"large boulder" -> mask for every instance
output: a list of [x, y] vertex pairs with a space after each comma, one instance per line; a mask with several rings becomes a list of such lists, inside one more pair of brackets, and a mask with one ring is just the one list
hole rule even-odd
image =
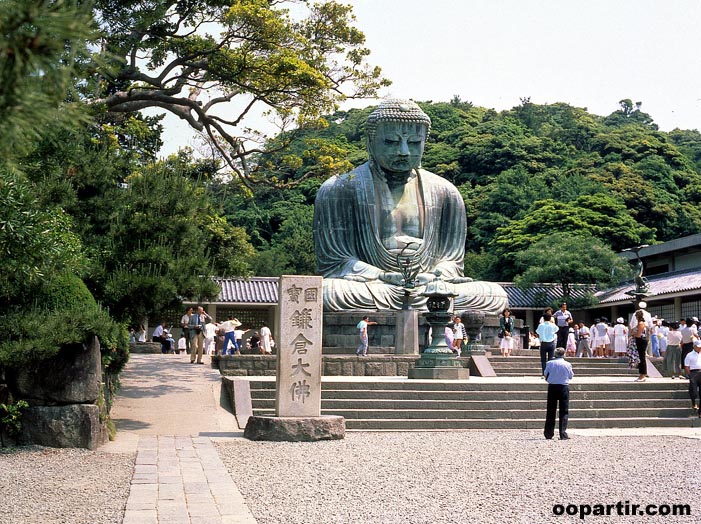
[[65, 406], [36, 406], [28, 408], [23, 412], [21, 441], [50, 447], [71, 448], [84, 448], [93, 450], [107, 441], [108, 436], [104, 425], [100, 422], [98, 406], [86, 404], [74, 404]]
[[7, 379], [14, 397], [27, 400], [32, 404], [48, 405], [55, 404], [74, 404], [95, 403], [100, 394], [102, 378], [100, 345], [96, 336], [90, 344], [62, 348], [58, 355], [37, 364], [28, 364], [7, 370]]
[[250, 416], [247, 422], [244, 433], [245, 438], [256, 441], [303, 441], [307, 442], [323, 440], [345, 439], [345, 420], [342, 416], [293, 417]]

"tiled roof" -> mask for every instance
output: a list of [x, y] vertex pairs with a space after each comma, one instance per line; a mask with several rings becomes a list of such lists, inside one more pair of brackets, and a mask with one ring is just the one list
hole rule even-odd
[[[278, 277], [250, 277], [249, 279], [237, 278], [233, 279], [215, 278], [215, 282], [220, 286], [221, 291], [216, 301], [222, 303], [276, 304], [278, 300]], [[518, 288], [512, 283], [501, 283], [507, 294], [511, 308], [539, 309], [548, 306], [561, 297], [561, 287], [556, 284], [541, 284], [525, 289]], [[674, 293], [682, 293], [688, 291], [701, 290], [701, 268], [648, 277], [650, 292], [656, 296]], [[594, 286], [574, 286], [570, 294], [573, 300], [585, 298], [588, 293], [594, 292], [601, 304], [606, 304], [631, 300], [631, 296], [625, 293], [634, 289], [634, 282], [628, 282], [615, 288], [597, 292]]]
[[[562, 297], [562, 289], [560, 285], [556, 284], [540, 284], [524, 289], [518, 288], [512, 283], [500, 283], [506, 292], [508, 297], [510, 308], [519, 308], [538, 309], [550, 306], [555, 301]], [[594, 286], [584, 286], [576, 285], [571, 290], [570, 295], [573, 300], [579, 299], [583, 299], [595, 291]]]
[[278, 277], [251, 277], [247, 279], [239, 278], [232, 279], [224, 278], [215, 278], [214, 281], [220, 286], [221, 291], [217, 299], [218, 303], [256, 303], [277, 304], [278, 300]]
[[[657, 296], [674, 293], [681, 293], [701, 289], [701, 269], [694, 269], [646, 277], [648, 281], [650, 294]], [[602, 304], [631, 300], [631, 296], [625, 292], [634, 290], [635, 286], [633, 282], [628, 282], [624, 284], [609, 290], [602, 291], [596, 294]]]

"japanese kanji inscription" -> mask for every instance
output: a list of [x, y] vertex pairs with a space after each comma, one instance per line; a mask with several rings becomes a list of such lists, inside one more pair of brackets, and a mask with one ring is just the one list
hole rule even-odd
[[321, 401], [322, 318], [323, 304], [321, 299], [322, 278], [309, 276], [282, 276], [279, 281], [278, 335], [276, 417], [320, 417]]

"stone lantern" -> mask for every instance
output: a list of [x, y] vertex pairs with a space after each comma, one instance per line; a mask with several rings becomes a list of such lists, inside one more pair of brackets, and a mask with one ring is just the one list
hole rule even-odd
[[415, 367], [409, 370], [409, 379], [468, 379], [469, 371], [462, 366], [462, 362], [453, 355], [452, 349], [447, 346], [444, 335], [446, 326], [452, 317], [452, 312], [449, 311], [451, 301], [457, 294], [453, 292], [451, 285], [440, 279], [440, 273], [435, 280], [427, 284], [425, 291], [421, 294], [427, 297], [427, 311], [424, 315], [432, 330], [431, 344], [423, 352], [421, 358], [416, 361]]

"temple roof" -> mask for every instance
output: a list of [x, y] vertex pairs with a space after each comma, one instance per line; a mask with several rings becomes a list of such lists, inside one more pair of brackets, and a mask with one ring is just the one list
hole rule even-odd
[[[649, 285], [649, 292], [652, 299], [653, 296], [660, 298], [665, 295], [676, 294], [693, 291], [701, 289], [701, 269], [696, 269], [667, 273], [646, 277]], [[599, 298], [601, 304], [609, 304], [617, 302], [625, 302], [631, 300], [631, 295], [626, 294], [627, 291], [631, 291], [635, 289], [635, 285], [631, 280], [617, 287], [596, 293], [597, 298]]]
[[220, 303], [272, 304], [277, 304], [278, 300], [278, 277], [251, 277], [247, 279], [241, 278], [215, 278], [214, 281], [220, 286], [221, 290], [215, 302]]
[[[524, 289], [516, 287], [513, 283], [507, 282], [501, 282], [500, 284], [507, 293], [510, 308], [521, 309], [539, 309], [551, 306], [553, 302], [562, 298], [562, 287], [558, 284], [537, 284], [531, 287]], [[584, 299], [589, 295], [595, 292], [595, 286], [577, 285], [571, 288], [570, 296], [573, 301], [580, 299]]]

